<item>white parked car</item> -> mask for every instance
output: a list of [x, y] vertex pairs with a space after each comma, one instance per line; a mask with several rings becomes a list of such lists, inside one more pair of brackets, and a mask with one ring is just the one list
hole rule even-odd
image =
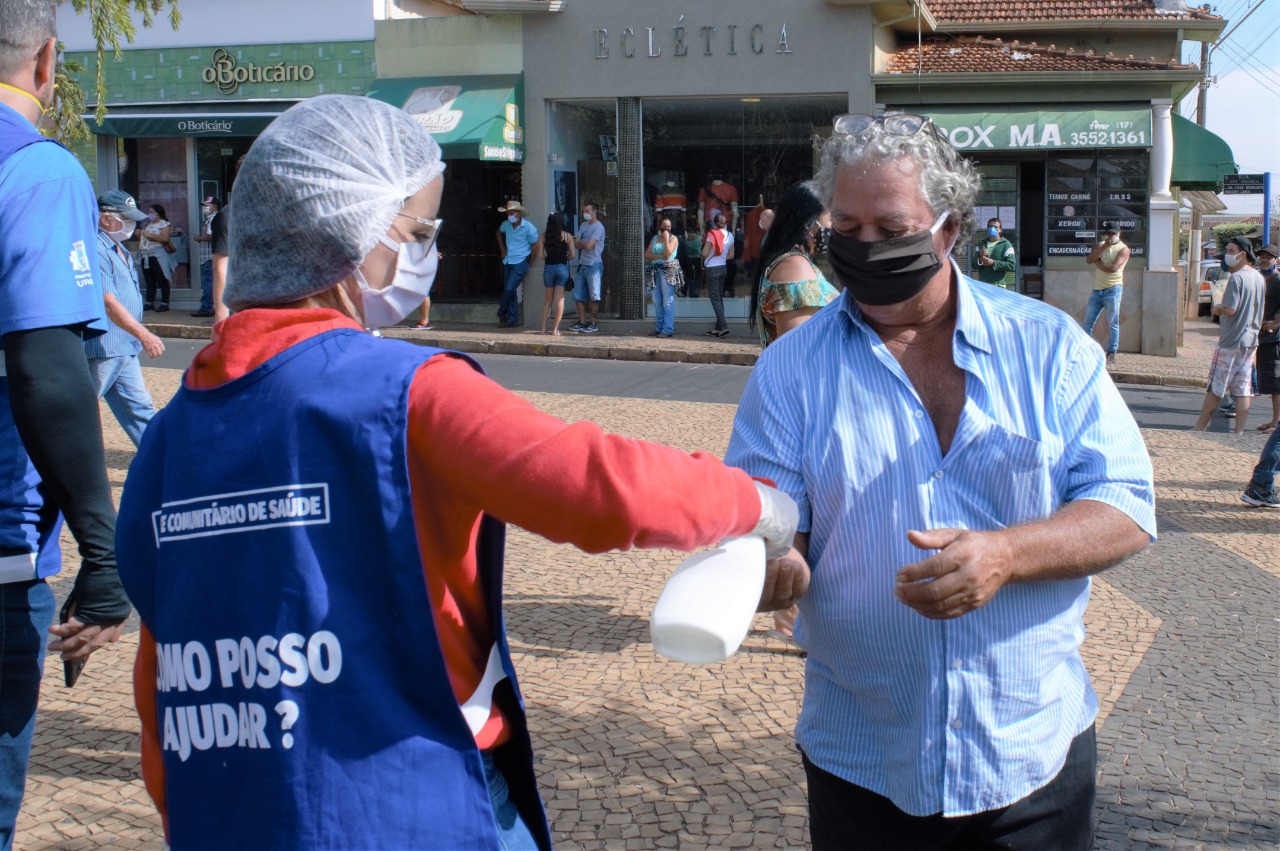
[[[1227, 273], [1223, 272], [1218, 259], [1206, 259], [1200, 263], [1198, 300], [1199, 304], [1198, 312], [1200, 316], [1209, 316], [1213, 307], [1218, 306], [1221, 302], [1228, 278]], [[1219, 322], [1219, 317], [1214, 317], [1214, 323]]]

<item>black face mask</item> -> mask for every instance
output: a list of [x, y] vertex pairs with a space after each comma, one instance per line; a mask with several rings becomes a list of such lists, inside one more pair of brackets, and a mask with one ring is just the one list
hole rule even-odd
[[950, 214], [945, 211], [931, 229], [907, 236], [871, 242], [862, 242], [833, 231], [830, 236], [828, 256], [839, 281], [859, 303], [878, 306], [898, 304], [911, 298], [922, 290], [943, 265], [933, 248], [932, 237]]

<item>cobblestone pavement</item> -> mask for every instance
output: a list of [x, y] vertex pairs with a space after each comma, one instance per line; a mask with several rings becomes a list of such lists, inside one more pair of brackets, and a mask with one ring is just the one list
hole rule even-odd
[[[558, 849], [805, 848], [807, 815], [802, 771], [791, 734], [802, 691], [802, 658], [766, 635], [763, 615], [737, 656], [716, 667], [685, 666], [655, 657], [648, 640], [647, 616], [663, 581], [681, 557], [672, 551], [645, 551], [593, 556], [511, 529], [507, 559], [507, 621], [534, 734], [543, 793]], [[1266, 849], [1280, 844], [1280, 766], [1274, 729], [1277, 721], [1277, 580], [1280, 576], [1280, 516], [1244, 506], [1237, 498], [1262, 446], [1261, 436], [1146, 431], [1157, 474], [1162, 541], [1095, 582], [1084, 654], [1100, 697], [1098, 847], [1107, 851], [1151, 848]], [[137, 629], [94, 657], [74, 691], [63, 688], [57, 659], [50, 659], [17, 847], [23, 849], [162, 848], [159, 823], [138, 776], [137, 722], [131, 706], [130, 671]], [[569, 420], [591, 419], [612, 430], [695, 449], [724, 452], [733, 406], [526, 393], [541, 408]], [[104, 407], [111, 480], [120, 486], [133, 451]], [[176, 390], [178, 372], [147, 369], [147, 382], [159, 403]], [[713, 510], [673, 495], [672, 511]]]

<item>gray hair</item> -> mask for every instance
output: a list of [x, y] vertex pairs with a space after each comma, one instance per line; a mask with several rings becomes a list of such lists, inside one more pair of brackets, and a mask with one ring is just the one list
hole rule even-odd
[[831, 209], [838, 168], [842, 165], [856, 165], [864, 163], [885, 163], [907, 158], [919, 167], [922, 195], [936, 216], [950, 210], [953, 218], [958, 216], [960, 225], [957, 247], [971, 238], [976, 225], [974, 207], [982, 180], [970, 161], [959, 156], [953, 147], [929, 124], [913, 135], [906, 136], [889, 133], [881, 122], [875, 122], [858, 134], [833, 133], [828, 139], [819, 141], [821, 163], [814, 180], [824, 205]]
[[56, 34], [54, 4], [48, 0], [0, 0], [0, 79], [8, 79], [32, 59], [36, 50]]

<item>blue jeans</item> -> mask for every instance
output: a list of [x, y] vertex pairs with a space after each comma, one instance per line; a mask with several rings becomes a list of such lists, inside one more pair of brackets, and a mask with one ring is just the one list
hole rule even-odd
[[656, 325], [655, 330], [659, 333], [674, 334], [674, 306], [675, 288], [669, 283], [663, 269], [659, 266], [654, 268], [654, 282], [653, 301], [655, 309]]
[[1252, 489], [1262, 496], [1271, 496], [1275, 491], [1275, 477], [1280, 471], [1280, 428], [1274, 428], [1263, 449], [1259, 462], [1254, 470], [1250, 485]]
[[7, 851], [12, 847], [14, 827], [21, 804], [33, 736], [47, 631], [53, 620], [55, 604], [53, 591], [43, 580], [0, 584], [0, 616], [4, 617], [0, 630], [0, 849]]
[[97, 384], [99, 398], [104, 398], [119, 423], [136, 447], [140, 444], [143, 432], [155, 413], [154, 404], [145, 386], [138, 355], [124, 357], [90, 358], [89, 363]]
[[513, 324], [517, 322], [519, 317], [519, 303], [517, 291], [530, 267], [528, 259], [512, 264], [504, 264], [504, 287], [498, 310], [499, 319]]
[[715, 330], [724, 330], [728, 328], [723, 307], [723, 288], [727, 272], [727, 266], [715, 266], [705, 268], [705, 282], [707, 286], [711, 303], [715, 316]]
[[212, 260], [201, 262], [201, 296], [199, 310], [204, 311], [209, 311], [213, 309], [212, 270]]
[[538, 851], [538, 846], [531, 832], [521, 817], [515, 805], [509, 798], [509, 788], [504, 776], [496, 767], [492, 756], [485, 751], [482, 758], [501, 851]]
[[1101, 312], [1104, 308], [1108, 311], [1109, 321], [1109, 334], [1106, 349], [1106, 353], [1114, 353], [1118, 352], [1120, 317], [1119, 313], [1122, 295], [1122, 285], [1117, 285], [1103, 289], [1091, 291], [1083, 326], [1087, 333], [1091, 334]]

